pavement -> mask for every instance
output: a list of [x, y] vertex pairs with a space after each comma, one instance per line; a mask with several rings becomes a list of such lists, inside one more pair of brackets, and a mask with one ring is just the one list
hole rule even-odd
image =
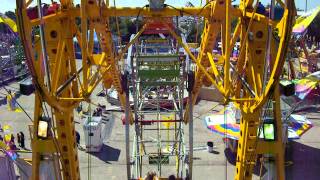
[[[225, 180], [234, 179], [235, 170], [235, 166], [234, 156], [225, 150], [225, 145], [220, 135], [210, 132], [206, 127], [202, 118], [208, 113], [218, 111], [224, 107], [216, 102], [202, 101], [194, 107], [194, 148], [206, 146], [207, 141], [213, 141], [215, 145], [215, 153], [209, 153], [205, 150], [198, 150], [194, 152], [193, 178], [197, 180], [212, 180], [210, 179]], [[109, 137], [105, 139], [101, 153], [87, 153], [83, 151], [79, 151], [81, 179], [91, 179], [98, 180], [107, 179], [126, 180], [125, 139], [125, 129], [120, 120], [121, 113], [114, 112], [115, 119], [110, 128]], [[306, 179], [307, 180], [317, 180], [320, 176], [320, 142], [319, 138], [320, 126], [320, 108], [315, 108], [308, 111], [298, 112], [304, 114], [313, 122], [314, 126], [303, 135], [301, 139], [293, 141], [288, 145], [290, 148], [287, 152], [287, 159], [293, 162], [286, 167], [287, 179], [294, 180]], [[16, 134], [20, 131], [24, 132], [26, 139], [26, 148], [30, 150], [30, 139], [28, 127], [32, 123], [23, 112], [16, 112], [8, 111], [7, 105], [0, 105], [0, 125], [8, 124], [12, 126], [12, 133]], [[33, 118], [34, 95], [19, 97], [18, 101], [28, 114]], [[76, 129], [80, 132], [81, 137], [80, 144], [84, 145], [84, 138], [81, 120], [75, 112]], [[112, 107], [103, 98], [95, 96], [99, 90], [99, 88], [92, 96], [93, 101]], [[175, 167], [175, 163], [171, 162], [163, 168], [170, 174]], [[156, 170], [156, 166], [153, 166], [146, 163], [144, 166], [145, 171], [152, 170]], [[8, 88], [12, 90], [18, 90], [18, 83], [13, 83]], [[188, 144], [188, 124], [185, 127], [185, 136], [186, 144]], [[32, 154], [20, 154], [21, 157], [30, 158]], [[0, 87], [0, 93], [2, 97], [6, 94], [4, 90]], [[133, 137], [133, 128], [132, 126], [130, 132]], [[255, 174], [253, 179], [260, 179]], [[129, 142], [132, 144], [132, 137]]]

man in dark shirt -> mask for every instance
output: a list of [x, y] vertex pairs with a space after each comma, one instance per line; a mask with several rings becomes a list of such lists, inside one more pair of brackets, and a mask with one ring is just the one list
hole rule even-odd
[[23, 132], [20, 132], [20, 138], [21, 148], [25, 149], [25, 136]]
[[77, 147], [81, 146], [80, 145], [80, 135], [78, 131], [75, 131], [76, 135], [76, 139]]

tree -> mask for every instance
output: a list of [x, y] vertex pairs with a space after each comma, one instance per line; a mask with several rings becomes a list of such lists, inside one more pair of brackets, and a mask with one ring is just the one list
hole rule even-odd
[[[138, 23], [138, 28], [139, 30], [142, 26], [142, 23], [140, 19], [138, 21], [135, 19], [131, 17], [119, 17], [118, 19], [119, 29], [121, 37], [121, 40], [127, 42], [129, 41], [131, 34], [135, 34], [136, 32], [136, 26]], [[118, 35], [116, 20], [115, 18], [110, 18], [110, 27], [112, 34], [117, 35]]]
[[6, 13], [5, 11], [5, 15], [16, 22], [16, 18], [17, 20], [16, 15], [15, 13], [11, 11], [7, 11]]
[[[191, 22], [188, 26], [190, 27], [188, 27], [190, 30], [189, 35], [187, 37], [187, 42], [193, 43], [197, 41], [198, 44], [201, 40], [201, 37], [203, 30], [204, 25], [202, 20], [198, 19], [199, 22], [197, 24], [195, 21]], [[196, 37], [197, 35], [197, 39]]]

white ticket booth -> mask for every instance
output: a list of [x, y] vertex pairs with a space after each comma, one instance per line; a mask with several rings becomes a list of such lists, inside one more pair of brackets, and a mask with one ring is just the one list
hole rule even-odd
[[82, 118], [84, 123], [83, 126], [85, 141], [85, 147], [87, 152], [100, 152], [101, 149], [103, 144], [102, 125], [102, 117], [100, 116], [95, 116], [89, 117], [91, 116], [86, 116]]

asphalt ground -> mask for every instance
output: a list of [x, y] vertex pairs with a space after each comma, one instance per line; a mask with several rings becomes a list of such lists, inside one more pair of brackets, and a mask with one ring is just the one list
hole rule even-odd
[[[203, 121], [204, 116], [210, 113], [221, 110], [223, 106], [216, 102], [200, 101], [194, 108], [194, 147], [199, 150], [194, 150], [194, 158], [193, 175], [194, 179], [199, 180], [218, 179], [216, 180], [233, 179], [235, 172], [235, 164], [234, 155], [230, 154], [226, 149], [226, 145], [222, 140], [222, 136], [214, 133], [207, 129]], [[81, 179], [92, 179], [96, 180], [109, 179], [126, 179], [125, 139], [125, 129], [120, 119], [122, 113], [118, 112], [114, 112], [114, 120], [109, 127], [108, 136], [105, 140], [101, 153], [87, 153], [83, 151], [78, 151], [79, 155], [80, 165]], [[320, 142], [319, 137], [320, 133], [320, 109], [318, 107], [299, 112], [299, 114], [304, 114], [313, 122], [314, 126], [302, 136], [302, 138], [289, 143], [287, 151], [287, 160], [286, 173], [287, 179], [298, 180], [302, 179], [315, 180], [320, 178]], [[6, 124], [11, 125], [14, 136], [21, 131], [26, 135], [26, 148], [31, 150], [30, 143], [30, 138], [28, 128], [32, 123], [23, 112], [17, 112], [9, 111], [6, 105], [0, 105], [0, 123], [2, 126]], [[34, 96], [33, 94], [29, 96], [20, 96], [17, 100], [29, 115], [33, 118]], [[77, 113], [75, 113], [76, 129], [80, 132], [81, 138], [80, 144], [84, 146], [84, 137], [82, 123]], [[113, 107], [103, 98], [95, 96], [99, 91], [99, 87], [92, 96], [92, 100], [97, 103], [104, 104], [109, 108]], [[163, 166], [163, 170], [168, 175], [174, 172], [175, 166], [173, 161], [168, 164]], [[215, 146], [214, 153], [210, 153], [203, 148], [206, 147], [207, 141], [213, 141]], [[144, 162], [143, 171], [156, 170], [156, 166]], [[6, 88], [13, 90], [18, 90], [18, 83], [13, 83]], [[188, 124], [185, 127], [185, 143], [188, 144]], [[20, 153], [20, 157], [31, 158], [31, 153]], [[132, 146], [133, 134], [133, 126], [129, 129], [131, 134], [130, 143]], [[2, 97], [7, 93], [2, 87], [0, 91]], [[259, 179], [259, 172], [255, 172], [254, 179]], [[264, 179], [270, 179], [267, 171]]]

